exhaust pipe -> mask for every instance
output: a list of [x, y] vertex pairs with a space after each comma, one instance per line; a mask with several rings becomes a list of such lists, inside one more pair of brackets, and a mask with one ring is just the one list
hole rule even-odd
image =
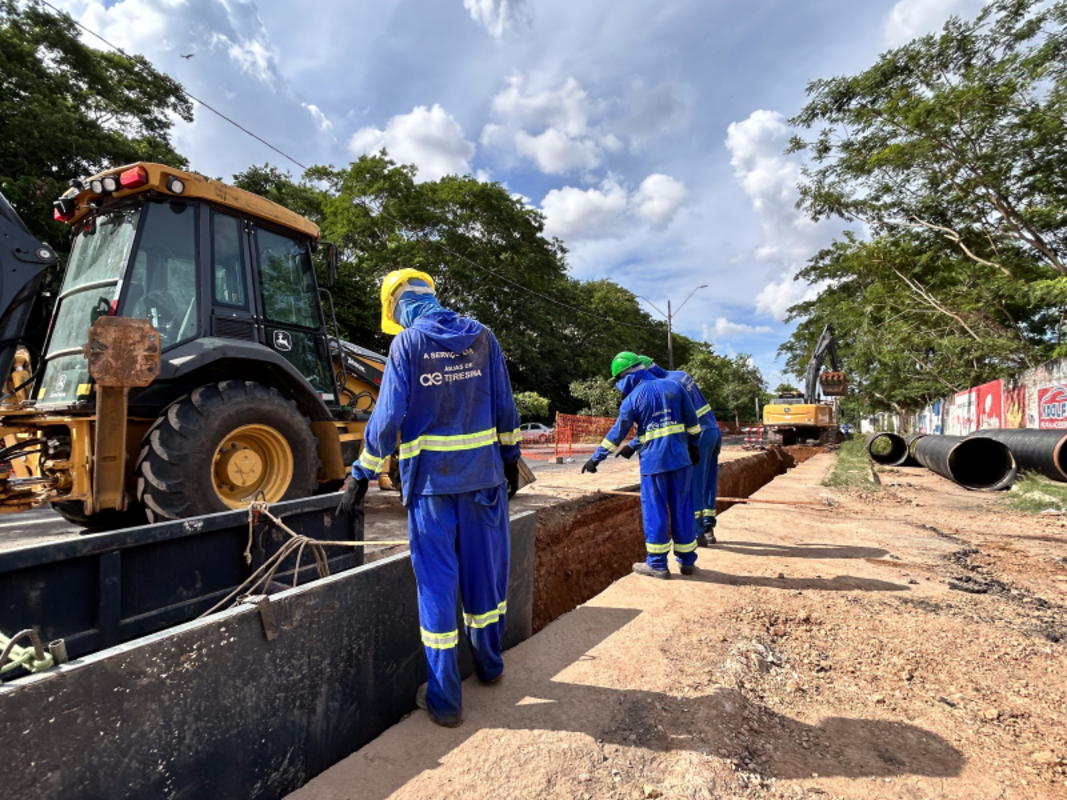
[[1008, 446], [990, 438], [970, 436], [928, 435], [917, 440], [915, 444], [915, 459], [924, 467], [971, 490], [996, 490], [1008, 488], [1015, 480], [1019, 470]]
[[883, 466], [899, 466], [908, 458], [908, 447], [903, 437], [893, 433], [885, 432], [877, 432], [868, 436], [865, 445], [867, 451], [872, 460]]
[[992, 439], [1005, 445], [1009, 448], [1020, 469], [1036, 471], [1054, 480], [1067, 482], [1067, 430], [1009, 429], [988, 429], [975, 432], [974, 436]]

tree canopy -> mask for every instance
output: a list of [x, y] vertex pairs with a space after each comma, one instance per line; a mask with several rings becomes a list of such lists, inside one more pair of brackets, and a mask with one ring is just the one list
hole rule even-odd
[[[563, 242], [543, 237], [543, 214], [510, 195], [501, 185], [459, 175], [418, 183], [415, 166], [395, 164], [384, 151], [360, 158], [344, 168], [313, 167], [298, 181], [270, 166], [254, 167], [234, 177], [234, 184], [274, 200], [319, 223], [324, 238], [339, 247], [339, 280], [332, 290], [343, 335], [364, 346], [386, 350], [390, 338], [381, 332], [378, 284], [387, 272], [411, 266], [433, 275], [442, 304], [488, 325], [500, 341], [516, 391], [535, 391], [549, 399], [557, 411], [574, 412], [583, 405], [570, 391], [572, 382], [607, 372], [613, 355], [627, 348], [666, 361], [666, 327], [642, 309], [633, 293], [609, 280], [582, 282], [569, 276]], [[676, 334], [674, 350], [684, 358], [693, 350], [694, 342]]]
[[847, 234], [813, 258], [798, 277], [821, 287], [817, 297], [790, 309], [799, 327], [782, 349], [791, 370], [800, 373], [824, 324], [832, 321], [846, 370], [873, 407], [915, 409], [932, 399], [1067, 353], [1063, 330], [1067, 305], [1067, 110], [1067, 1], [993, 0], [973, 20], [949, 19], [940, 34], [925, 36], [881, 55], [874, 65], [856, 75], [817, 80], [808, 86], [809, 102], [791, 123], [815, 135], [793, 138], [790, 149], [810, 157], [800, 185], [800, 203], [814, 221], [831, 215], [866, 225], [870, 237]]
[[67, 187], [70, 179], [87, 177], [105, 168], [145, 159], [183, 168], [187, 161], [172, 148], [170, 133], [174, 117], [192, 121], [192, 104], [178, 84], [158, 72], [142, 57], [129, 58], [114, 52], [97, 50], [82, 43], [73, 20], [66, 14], [56, 15], [33, 3], [0, 0], [0, 188], [34, 234], [62, 253], [66, 250], [68, 234], [66, 226], [53, 221], [51, 204]]

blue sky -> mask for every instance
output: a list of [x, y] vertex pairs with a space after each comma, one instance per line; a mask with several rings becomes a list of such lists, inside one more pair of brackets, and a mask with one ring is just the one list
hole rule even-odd
[[[417, 164], [426, 180], [457, 171], [500, 182], [547, 215], [548, 231], [567, 242], [573, 275], [583, 278], [611, 277], [664, 310], [669, 298], [676, 306], [697, 286], [705, 283], [676, 317], [676, 331], [714, 343], [719, 353], [751, 353], [773, 388], [781, 378], [774, 352], [789, 333], [784, 310], [811, 290], [791, 277], [810, 256], [842, 230], [839, 223], [810, 224], [794, 210], [798, 158], [782, 155], [791, 132], [786, 121], [803, 106], [809, 80], [859, 71], [885, 49], [940, 27], [950, 14], [975, 14], [982, 0], [655, 0], [326, 0], [298, 3], [287, 0], [63, 0], [57, 4], [117, 45], [144, 55], [200, 97], [306, 164], [340, 164], [386, 145], [394, 159]], [[175, 143], [196, 170], [228, 179], [251, 164], [270, 163], [300, 171], [271, 151], [198, 107], [193, 125], [178, 124]]]

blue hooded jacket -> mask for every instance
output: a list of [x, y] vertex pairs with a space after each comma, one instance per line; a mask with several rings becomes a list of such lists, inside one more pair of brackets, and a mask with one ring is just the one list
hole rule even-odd
[[392, 342], [377, 403], [367, 425], [363, 452], [351, 471], [355, 477], [373, 478], [381, 471], [385, 459], [398, 447], [404, 497], [462, 493], [499, 486], [504, 482], [502, 462], [515, 463], [520, 457], [519, 419], [504, 358], [494, 335], [480, 323], [443, 308], [430, 296], [401, 297], [398, 318], [407, 326]]
[[711, 408], [695, 381], [687, 372], [681, 370], [667, 371], [653, 362], [647, 369], [656, 378], [673, 380], [682, 386], [688, 395], [696, 410], [697, 415], [700, 419], [702, 431], [713, 427], [718, 427], [717, 421]]
[[640, 471], [643, 476], [672, 471], [692, 464], [687, 445], [697, 443], [702, 429], [694, 407], [685, 391], [675, 381], [655, 378], [649, 369], [638, 369], [623, 376], [616, 384], [625, 396], [616, 422], [592, 457], [595, 462], [602, 461], [615, 451], [636, 422], [637, 438], [640, 443]]

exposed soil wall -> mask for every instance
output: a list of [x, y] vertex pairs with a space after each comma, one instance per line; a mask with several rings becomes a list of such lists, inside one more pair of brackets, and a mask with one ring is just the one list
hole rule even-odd
[[[646, 553], [642, 528], [640, 502], [637, 497], [601, 495], [585, 497], [540, 509], [538, 513], [534, 580], [533, 631], [538, 631], [554, 619], [598, 594], [630, 570], [633, 563], [644, 559]], [[718, 491], [720, 496], [747, 497], [789, 469], [823, 451], [821, 447], [793, 446], [784, 448], [773, 448], [742, 458], [720, 464]], [[717, 508], [720, 513], [733, 504], [720, 503]]]

